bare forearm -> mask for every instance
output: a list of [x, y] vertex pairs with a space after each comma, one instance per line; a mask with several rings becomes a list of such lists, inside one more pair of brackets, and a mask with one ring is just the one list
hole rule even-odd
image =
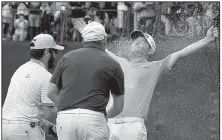
[[190, 55], [198, 51], [203, 48], [212, 41], [212, 40], [205, 38], [204, 38], [200, 40], [199, 41], [192, 44], [188, 46], [180, 51], [173, 53], [171, 56], [170, 62], [169, 62], [167, 67], [169, 68], [167, 69], [171, 69], [174, 68], [178, 60], [185, 57], [186, 56]]
[[45, 119], [42, 119], [42, 124], [43, 126], [54, 127], [56, 125], [52, 123]]
[[43, 119], [39, 122], [41, 122], [41, 127], [47, 136], [51, 135], [50, 134], [50, 128], [52, 128], [56, 125], [52, 123], [45, 119]]
[[60, 99], [59, 95], [60, 91], [57, 85], [53, 83], [50, 83], [49, 86], [47, 95], [49, 99], [50, 99], [54, 102], [56, 107], [58, 107], [60, 103]]
[[116, 116], [120, 113], [122, 112], [120, 111], [119, 111], [115, 108], [113, 106], [111, 107], [107, 110], [107, 118], [112, 118]]
[[111, 95], [109, 105], [108, 103], [109, 107], [108, 105], [106, 109], [107, 111], [107, 118], [112, 118], [116, 116], [123, 111], [124, 103], [124, 95]]
[[204, 38], [202, 39], [197, 42], [190, 45], [178, 52], [180, 56], [180, 57], [184, 57], [196, 52], [201, 49], [203, 48], [212, 41], [213, 40], [211, 40], [207, 38]]
[[171, 56], [170, 62], [168, 64], [168, 68], [170, 69], [174, 67], [176, 62], [179, 60], [179, 59], [192, 54], [198, 51], [203, 48], [208, 44], [214, 40], [216, 36], [217, 38], [219, 34], [219, 33], [217, 28], [213, 26], [207, 31], [206, 37], [202, 39], [197, 42], [190, 45], [180, 51], [173, 53]]

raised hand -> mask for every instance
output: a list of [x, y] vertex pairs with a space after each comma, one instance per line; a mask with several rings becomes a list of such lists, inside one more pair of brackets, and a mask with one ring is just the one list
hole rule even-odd
[[82, 31], [86, 25], [86, 24], [82, 18], [75, 18], [72, 20], [74, 24], [74, 28], [76, 28], [81, 34], [82, 32]]
[[210, 40], [211, 41], [213, 41], [216, 36], [217, 38], [219, 34], [218, 31], [217, 27], [212, 26], [207, 32], [206, 38]]

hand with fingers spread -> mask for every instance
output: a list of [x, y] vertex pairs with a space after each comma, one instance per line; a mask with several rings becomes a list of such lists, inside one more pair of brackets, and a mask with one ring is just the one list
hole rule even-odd
[[74, 26], [81, 34], [82, 32], [82, 31], [86, 25], [85, 21], [81, 18], [74, 18], [73, 20]]
[[215, 37], [218, 37], [219, 33], [218, 32], [218, 28], [213, 26], [207, 31], [207, 33], [206, 38], [211, 41], [213, 41]]

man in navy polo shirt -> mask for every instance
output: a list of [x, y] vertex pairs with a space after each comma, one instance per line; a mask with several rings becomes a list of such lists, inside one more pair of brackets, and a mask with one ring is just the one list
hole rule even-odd
[[[59, 111], [57, 118], [57, 127], [58, 139], [73, 140], [73, 139], [84, 140], [109, 140], [109, 130], [106, 118], [111, 118], [116, 116], [122, 111], [124, 102], [124, 75], [120, 64], [110, 57], [105, 51], [106, 47], [105, 46], [107, 34], [106, 33], [103, 25], [97, 22], [92, 22], [87, 25], [84, 28], [81, 32], [85, 43], [84, 48], [72, 51], [64, 55], [62, 59], [59, 61], [51, 79], [51, 83], [49, 87], [48, 97], [53, 101], [54, 101]], [[106, 108], [111, 91], [114, 102], [114, 106], [106, 113]]]

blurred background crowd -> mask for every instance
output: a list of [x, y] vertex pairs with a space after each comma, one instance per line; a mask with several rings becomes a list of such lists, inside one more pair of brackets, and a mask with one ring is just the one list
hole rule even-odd
[[2, 32], [3, 30], [2, 38], [5, 40], [17, 40], [22, 41], [31, 39], [39, 33], [48, 33], [54, 36], [55, 40], [82, 41], [81, 35], [74, 27], [72, 20], [74, 18], [84, 18], [85, 22], [93, 21], [97, 21], [103, 24], [110, 40], [117, 38], [120, 36], [127, 35], [133, 30], [141, 30], [150, 34], [153, 35], [155, 31], [160, 33], [163, 36], [185, 36], [190, 37], [201, 36], [212, 24], [212, 20], [219, 12], [219, 2], [210, 2], [206, 1], [202, 2], [197, 2], [2, 2]]

